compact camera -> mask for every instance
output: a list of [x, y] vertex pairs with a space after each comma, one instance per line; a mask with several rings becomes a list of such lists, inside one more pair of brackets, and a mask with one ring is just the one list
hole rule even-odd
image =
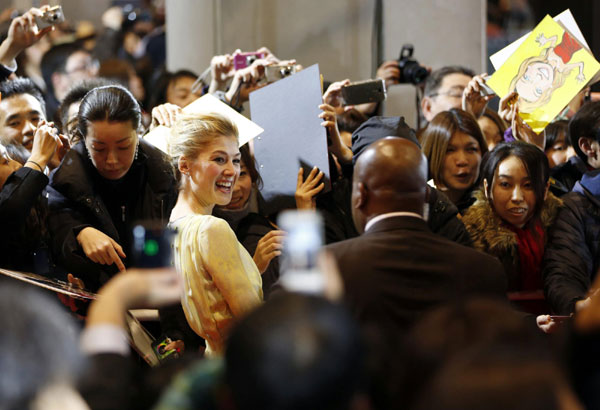
[[251, 65], [255, 61], [259, 59], [265, 58], [266, 54], [261, 52], [247, 52], [243, 53], [239, 53], [234, 56], [234, 69], [237, 70], [245, 68]]
[[400, 74], [399, 83], [411, 83], [415, 85], [421, 84], [427, 77], [429, 73], [427, 69], [419, 64], [416, 60], [412, 58], [414, 48], [412, 44], [406, 44], [402, 47], [398, 61], [398, 65], [400, 70]]
[[287, 77], [297, 72], [295, 65], [281, 64], [265, 66], [265, 83], [272, 83], [279, 80]]
[[59, 24], [65, 21], [63, 11], [61, 6], [54, 6], [45, 11], [42, 16], [35, 16], [36, 24], [39, 30], [43, 30], [45, 28]]
[[356, 105], [366, 103], [374, 103], [383, 101], [386, 97], [386, 91], [384, 79], [377, 79], [375, 80], [369, 80], [353, 83], [342, 87], [341, 91], [344, 105]]

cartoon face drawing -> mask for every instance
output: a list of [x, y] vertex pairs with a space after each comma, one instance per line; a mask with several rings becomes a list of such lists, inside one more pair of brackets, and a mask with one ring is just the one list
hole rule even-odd
[[535, 102], [539, 100], [546, 91], [552, 88], [554, 77], [554, 69], [550, 64], [542, 62], [534, 62], [527, 67], [523, 76], [517, 80], [515, 88], [520, 97], [530, 102]]

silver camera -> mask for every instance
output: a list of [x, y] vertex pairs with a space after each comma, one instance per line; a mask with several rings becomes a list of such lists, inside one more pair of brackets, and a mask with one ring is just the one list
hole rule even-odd
[[280, 65], [271, 65], [265, 67], [265, 79], [267, 83], [272, 83], [296, 73], [296, 65], [278, 64]]
[[61, 6], [54, 6], [45, 11], [42, 16], [36, 16], [35, 18], [37, 26], [39, 30], [43, 30], [45, 28], [59, 24], [65, 21], [63, 11]]

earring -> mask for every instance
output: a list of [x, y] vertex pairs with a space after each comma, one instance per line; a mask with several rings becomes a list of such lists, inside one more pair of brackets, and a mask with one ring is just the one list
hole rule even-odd
[[139, 141], [136, 145], [136, 148], [134, 156], [134, 160], [137, 160], [138, 159], [139, 143]]

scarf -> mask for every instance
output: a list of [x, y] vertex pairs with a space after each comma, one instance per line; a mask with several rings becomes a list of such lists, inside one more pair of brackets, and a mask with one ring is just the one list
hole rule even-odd
[[520, 283], [520, 290], [526, 291], [531, 290], [538, 290], [543, 288], [541, 274], [541, 264], [544, 251], [544, 231], [540, 221], [536, 220], [534, 224], [531, 228], [519, 228], [512, 226], [508, 226], [517, 236], [518, 251], [519, 255]]

